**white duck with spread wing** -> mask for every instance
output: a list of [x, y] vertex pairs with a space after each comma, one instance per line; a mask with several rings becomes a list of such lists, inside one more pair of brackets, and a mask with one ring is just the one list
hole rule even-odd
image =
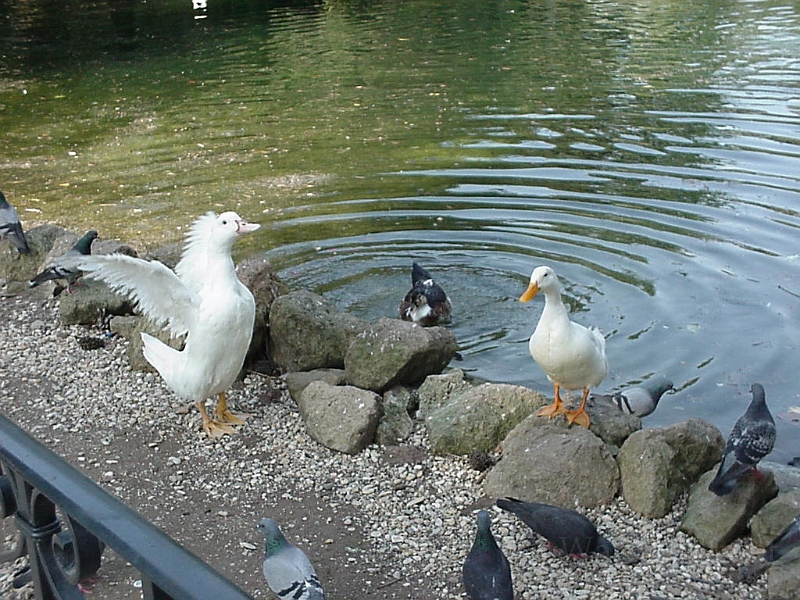
[[[539, 266], [532, 273], [528, 287], [519, 300], [527, 303], [541, 291], [545, 297], [545, 306], [529, 343], [530, 354], [545, 373], [554, 387], [554, 403], [538, 411], [538, 415], [551, 417], [561, 414], [566, 414], [568, 421], [588, 428], [591, 422], [584, 408], [591, 388], [599, 385], [609, 371], [605, 350], [605, 339], [596, 327], [587, 328], [570, 320], [568, 312], [561, 296], [561, 286], [555, 272], [549, 266]], [[568, 390], [583, 390], [581, 405], [575, 410], [566, 410], [560, 395], [561, 388]]]
[[[252, 294], [236, 275], [231, 254], [232, 245], [240, 235], [258, 230], [261, 225], [248, 223], [234, 212], [224, 212], [218, 216], [211, 211], [195, 221], [190, 230], [182, 257], [173, 271], [161, 263], [122, 255], [112, 255], [81, 257], [76, 262], [86, 277], [104, 281], [113, 289], [133, 299], [140, 313], [159, 325], [165, 326], [174, 337], [186, 335], [184, 348], [178, 351], [145, 332], [141, 334], [144, 345], [143, 355], [159, 373], [170, 388], [180, 397], [195, 402], [203, 421], [204, 430], [214, 438], [234, 431], [232, 425], [241, 424], [243, 415], [235, 415], [228, 409], [225, 391], [232, 385], [242, 368], [252, 335], [255, 315], [255, 302]], [[211, 396], [218, 396], [216, 419], [209, 418], [204, 402]]]

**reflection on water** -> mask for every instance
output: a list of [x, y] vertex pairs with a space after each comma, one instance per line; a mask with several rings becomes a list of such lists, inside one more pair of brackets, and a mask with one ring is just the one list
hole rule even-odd
[[[528, 385], [549, 394], [552, 389], [527, 353], [527, 340], [541, 312], [541, 302], [517, 302], [533, 267], [549, 263], [565, 284], [565, 300], [579, 322], [598, 325], [605, 333], [611, 370], [600, 389], [611, 390], [662, 372], [674, 380], [679, 392], [667, 396], [646, 423], [659, 426], [694, 415], [709, 419], [726, 433], [749, 400], [750, 383], [760, 380], [776, 415], [800, 403], [792, 374], [798, 360], [800, 158], [800, 19], [796, 8], [776, 1], [711, 3], [501, 2], [312, 3], [217, 0], [195, 10], [188, 2], [1, 5], [0, 119], [4, 134], [2, 188], [30, 225], [48, 220], [148, 244], [176, 240], [196, 213], [231, 208], [268, 226], [240, 252], [266, 251], [291, 286], [312, 288], [360, 317], [395, 316], [416, 259], [445, 287], [454, 304], [452, 325], [465, 359], [456, 365], [482, 378]], [[776, 460], [800, 454], [795, 427], [780, 422]]]

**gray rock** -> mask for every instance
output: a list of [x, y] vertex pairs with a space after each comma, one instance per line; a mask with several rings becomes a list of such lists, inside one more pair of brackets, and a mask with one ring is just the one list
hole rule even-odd
[[765, 469], [770, 470], [773, 474], [777, 485], [781, 493], [793, 491], [800, 493], [800, 469], [795, 466], [788, 465], [770, 461], [761, 461], [759, 464], [759, 469]]
[[288, 288], [277, 276], [270, 262], [265, 257], [253, 257], [244, 260], [236, 266], [236, 272], [241, 282], [250, 290], [254, 297], [256, 306], [253, 334], [247, 356], [249, 360], [264, 356], [269, 356], [268, 343], [269, 319], [270, 306], [277, 297], [289, 293]]
[[417, 418], [424, 419], [426, 415], [448, 403], [453, 395], [460, 393], [473, 387], [473, 384], [465, 380], [464, 373], [461, 369], [452, 369], [440, 374], [428, 375], [416, 391], [419, 401], [419, 407]]
[[732, 493], [721, 497], [708, 490], [708, 486], [715, 474], [714, 468], [701, 476], [691, 490], [688, 505], [680, 528], [696, 538], [701, 545], [711, 550], [718, 551], [747, 531], [748, 523], [753, 515], [770, 500], [776, 496], [778, 490], [771, 472], [763, 471], [763, 480], [759, 481], [756, 477], [748, 476], [741, 479]]
[[337, 311], [332, 303], [321, 296], [307, 291], [298, 291], [280, 296], [271, 304], [269, 318], [269, 356], [286, 371], [307, 371], [324, 368], [343, 368], [346, 352], [353, 338], [367, 327], [367, 322]]
[[616, 463], [603, 441], [591, 432], [582, 427], [565, 428], [549, 424], [540, 417], [530, 416], [515, 427], [503, 442], [503, 455], [500, 461], [487, 475], [484, 487], [485, 494], [491, 497], [511, 496], [535, 502], [541, 502], [572, 509], [576, 504], [588, 508], [612, 502], [619, 488], [619, 471]]
[[770, 600], [800, 600], [800, 546], [785, 555], [771, 566], [768, 572], [767, 587]]
[[384, 318], [368, 326], [352, 340], [345, 356], [344, 364], [348, 381], [353, 385], [380, 393], [396, 385], [416, 384], [422, 381], [429, 375], [441, 372], [455, 355], [457, 345], [454, 335], [447, 329], [440, 327], [424, 328], [412, 323], [393, 319]]
[[658, 518], [666, 515], [671, 509], [674, 502], [701, 474], [709, 469], [718, 461], [724, 446], [724, 440], [720, 432], [713, 426], [699, 419], [691, 419], [664, 428], [640, 430], [631, 435], [622, 446], [617, 456], [621, 477], [622, 495], [632, 509], [649, 518]]
[[14, 246], [8, 240], [0, 240], [0, 279], [6, 280], [9, 293], [20, 293], [28, 290], [28, 280], [33, 277], [41, 270], [40, 268], [53, 248], [55, 241], [70, 232], [54, 225], [43, 225], [24, 232], [30, 249], [28, 254], [20, 254]]
[[[770, 544], [789, 524], [800, 512], [800, 491], [781, 492], [757, 512], [750, 522], [751, 539], [755, 545], [763, 548]], [[765, 467], [762, 462], [761, 467]]]
[[410, 415], [415, 411], [418, 404], [416, 393], [410, 388], [399, 386], [389, 390], [383, 394], [382, 403], [382, 415], [377, 429], [375, 441], [382, 445], [396, 445], [407, 439], [414, 429], [414, 423]]
[[525, 387], [506, 384], [488, 384], [472, 387], [452, 396], [447, 404], [428, 413], [425, 421], [429, 434], [432, 451], [436, 454], [444, 455], [449, 454], [466, 455], [475, 450], [492, 451], [518, 423], [540, 408], [546, 405], [547, 401], [543, 395]]
[[333, 386], [344, 385], [346, 381], [344, 369], [317, 369], [310, 371], [300, 371], [287, 373], [284, 377], [288, 392], [294, 401], [298, 402], [301, 393], [312, 381], [323, 381]]
[[322, 381], [316, 381], [309, 384], [300, 395], [298, 407], [307, 427], [309, 434], [319, 443], [333, 450], [348, 454], [356, 454], [374, 441], [375, 435], [381, 412], [379, 396], [371, 392], [350, 386], [333, 386]]
[[63, 291], [59, 296], [58, 312], [60, 321], [65, 325], [80, 324], [96, 324], [107, 314], [116, 315], [132, 314], [133, 309], [132, 303], [123, 296], [115, 293], [104, 282], [81, 279], [73, 287], [72, 292]]
[[630, 435], [642, 428], [641, 419], [618, 409], [610, 403], [594, 401], [587, 403], [587, 412], [591, 418], [590, 430], [608, 444], [615, 446], [621, 446]]

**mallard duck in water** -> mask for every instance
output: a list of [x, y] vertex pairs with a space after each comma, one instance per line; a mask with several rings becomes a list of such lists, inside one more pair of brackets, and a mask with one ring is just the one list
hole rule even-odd
[[[588, 428], [591, 422], [584, 408], [591, 388], [599, 385], [608, 372], [608, 364], [605, 352], [605, 339], [596, 327], [587, 328], [570, 320], [561, 296], [561, 286], [555, 272], [549, 266], [539, 266], [532, 273], [528, 287], [519, 300], [527, 303], [541, 291], [545, 297], [545, 306], [529, 343], [530, 354], [554, 386], [554, 403], [539, 410], [536, 415], [552, 417], [561, 414], [566, 414], [569, 423], [576, 423]], [[561, 387], [567, 390], [583, 389], [582, 403], [577, 410], [568, 410], [564, 407], [560, 394]]]
[[[225, 212], [217, 216], [211, 211], [193, 222], [182, 257], [173, 271], [161, 263], [117, 254], [83, 257], [75, 261], [86, 277], [100, 280], [134, 300], [140, 313], [159, 325], [165, 326], [173, 336], [187, 335], [183, 349], [176, 350], [146, 333], [141, 333], [145, 357], [178, 396], [195, 402], [202, 418], [204, 430], [212, 437], [234, 432], [232, 425], [243, 423], [242, 416], [229, 412], [225, 391], [232, 385], [242, 368], [252, 335], [255, 315], [255, 303], [252, 293], [237, 279], [231, 254], [232, 245], [240, 235], [258, 230], [261, 225], [248, 223], [234, 212]], [[218, 396], [215, 421], [207, 414], [205, 402], [209, 396]]]
[[412, 268], [412, 288], [405, 296], [400, 306], [399, 313], [402, 320], [411, 321], [424, 326], [433, 326], [450, 320], [452, 305], [444, 290], [436, 283], [426, 270], [414, 261]]

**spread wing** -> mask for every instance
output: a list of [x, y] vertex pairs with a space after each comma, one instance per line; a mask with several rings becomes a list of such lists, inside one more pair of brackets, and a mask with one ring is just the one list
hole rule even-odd
[[158, 261], [148, 261], [119, 254], [106, 255], [70, 257], [69, 261], [82, 270], [85, 278], [103, 281], [113, 290], [130, 298], [134, 301], [139, 312], [160, 326], [166, 326], [174, 337], [185, 334], [196, 321], [199, 307], [199, 297], [185, 285], [173, 271]]

